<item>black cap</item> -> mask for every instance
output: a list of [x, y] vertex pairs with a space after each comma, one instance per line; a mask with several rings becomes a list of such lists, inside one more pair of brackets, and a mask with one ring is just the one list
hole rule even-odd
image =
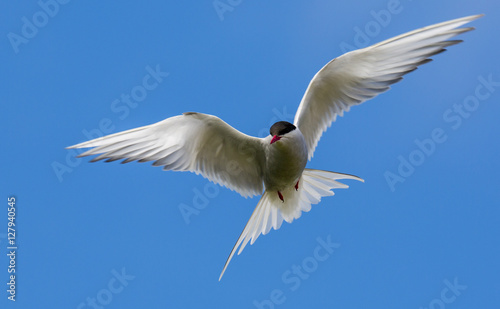
[[292, 124], [288, 122], [284, 121], [280, 121], [273, 124], [270, 129], [270, 133], [273, 137], [274, 136], [276, 135], [281, 136], [296, 129], [296, 127]]

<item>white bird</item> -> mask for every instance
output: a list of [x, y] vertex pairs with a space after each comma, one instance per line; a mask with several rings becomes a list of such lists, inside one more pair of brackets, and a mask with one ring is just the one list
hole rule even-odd
[[336, 118], [349, 110], [351, 106], [359, 104], [389, 89], [391, 85], [401, 80], [402, 76], [414, 70], [420, 65], [431, 61], [430, 57], [461, 41], [449, 39], [474, 28], [459, 28], [483, 15], [474, 15], [440, 23], [406, 33], [365, 48], [349, 52], [329, 62], [312, 79], [297, 110], [293, 124], [283, 121], [275, 123], [270, 129], [270, 135], [263, 139], [245, 135], [213, 115], [190, 112], [169, 118], [154, 124], [106, 136], [72, 146], [67, 148], [92, 148], [79, 156], [99, 155], [90, 162], [106, 159], [106, 162], [124, 159], [123, 163], [135, 161], [143, 162], [152, 161], [154, 166], [163, 166], [163, 170], [191, 171], [239, 193], [245, 197], [263, 194], [254, 211], [227, 259], [219, 279], [221, 279], [236, 250], [239, 255], [249, 241], [252, 245], [261, 234], [266, 235], [271, 229], [279, 229], [283, 221], [291, 222], [310, 210], [312, 205], [320, 202], [321, 197], [333, 195], [332, 189], [349, 187], [336, 180], [343, 179], [363, 180], [356, 176], [320, 170], [306, 169], [306, 162], [312, 158], [316, 146], [321, 136]]

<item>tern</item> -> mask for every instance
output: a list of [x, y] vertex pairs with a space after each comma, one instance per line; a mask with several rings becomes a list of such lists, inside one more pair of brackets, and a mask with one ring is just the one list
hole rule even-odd
[[300, 103], [293, 122], [279, 121], [271, 126], [270, 135], [264, 138], [253, 137], [240, 132], [216, 116], [193, 112], [187, 112], [153, 124], [113, 134], [78, 144], [67, 148], [91, 148], [78, 156], [99, 155], [90, 162], [124, 160], [120, 163], [154, 161], [152, 166], [162, 166], [164, 170], [191, 171], [247, 197], [263, 194], [261, 198], [228, 257], [219, 278], [219, 282], [236, 251], [240, 254], [249, 241], [252, 245], [259, 236], [267, 234], [271, 229], [279, 229], [284, 221], [290, 223], [311, 209], [311, 205], [319, 203], [322, 197], [334, 195], [332, 189], [349, 187], [337, 181], [343, 179], [364, 180], [352, 175], [305, 168], [307, 161], [311, 159], [319, 139], [336, 118], [351, 108], [390, 89], [391, 85], [401, 80], [404, 75], [415, 70], [419, 66], [431, 61], [430, 57], [442, 52], [450, 46], [463, 41], [450, 39], [475, 28], [469, 27], [459, 28], [483, 15], [474, 15], [432, 25], [403, 34], [368, 47], [348, 52], [330, 61], [312, 78]]

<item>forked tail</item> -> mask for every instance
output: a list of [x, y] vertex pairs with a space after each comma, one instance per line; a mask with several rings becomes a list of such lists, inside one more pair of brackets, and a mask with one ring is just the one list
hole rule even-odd
[[347, 188], [349, 186], [336, 181], [340, 179], [352, 179], [364, 182], [364, 180], [356, 176], [320, 170], [309, 169], [305, 169], [299, 181], [299, 187], [297, 192], [293, 186], [286, 190], [281, 192], [284, 198], [284, 202], [278, 197], [277, 192], [271, 191], [265, 191], [241, 234], [231, 252], [225, 264], [218, 281], [220, 281], [228, 265], [239, 246], [238, 256], [250, 240], [251, 245], [261, 234], [266, 235], [272, 228], [276, 230], [280, 228], [283, 221], [284, 220], [290, 223], [301, 216], [302, 212], [309, 212], [312, 204], [320, 203], [321, 197], [334, 195], [332, 189]]

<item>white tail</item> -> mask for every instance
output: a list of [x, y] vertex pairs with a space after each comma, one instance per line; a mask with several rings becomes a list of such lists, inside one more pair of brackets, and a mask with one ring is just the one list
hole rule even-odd
[[320, 203], [321, 197], [334, 195], [332, 189], [345, 188], [349, 186], [336, 181], [340, 179], [352, 179], [364, 182], [361, 178], [351, 175], [311, 169], [305, 169], [299, 181], [299, 188], [297, 192], [293, 186], [286, 190], [281, 192], [285, 201], [280, 200], [276, 192], [265, 191], [241, 234], [231, 252], [225, 264], [219, 279], [220, 281], [226, 269], [234, 254], [239, 247], [238, 256], [250, 240], [251, 245], [261, 234], [265, 235], [273, 228], [276, 230], [280, 228], [283, 220], [289, 223], [301, 216], [302, 212], [309, 212], [312, 204]]

